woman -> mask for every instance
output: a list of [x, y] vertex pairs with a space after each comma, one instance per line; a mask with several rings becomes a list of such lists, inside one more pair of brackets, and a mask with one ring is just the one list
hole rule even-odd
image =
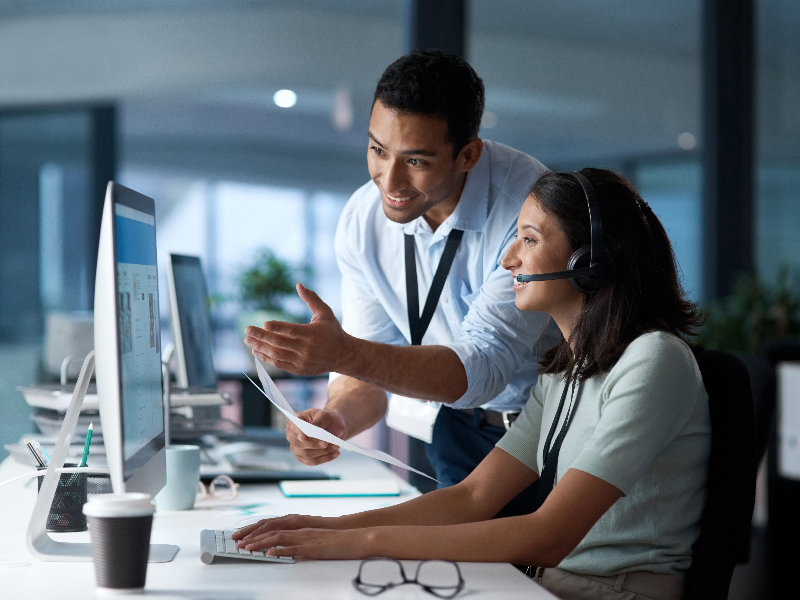
[[[665, 231], [655, 215], [626, 180], [607, 170], [583, 169], [588, 191], [574, 174], [551, 172], [541, 177], [532, 188], [518, 218], [518, 235], [501, 264], [511, 272], [519, 309], [549, 312], [564, 338], [543, 357], [540, 378], [523, 413], [484, 461], [461, 483], [388, 508], [335, 518], [292, 515], [260, 522], [237, 533], [241, 546], [252, 550], [283, 546], [270, 554], [347, 559], [381, 556], [398, 558], [509, 562], [536, 566], [543, 585], [563, 598], [642, 598], [669, 600], [682, 598], [682, 575], [691, 563], [691, 547], [698, 534], [710, 444], [708, 401], [697, 365], [687, 341], [701, 321], [694, 305], [687, 301], [678, 280], [674, 256]], [[587, 199], [592, 187], [598, 202], [604, 239], [600, 251], [595, 223], [595, 253], [602, 252], [604, 265], [577, 279], [517, 282], [517, 275], [563, 272], [577, 249], [582, 256], [572, 268], [587, 268], [592, 237]], [[507, 501], [541, 477], [539, 507], [529, 515], [492, 520]]]

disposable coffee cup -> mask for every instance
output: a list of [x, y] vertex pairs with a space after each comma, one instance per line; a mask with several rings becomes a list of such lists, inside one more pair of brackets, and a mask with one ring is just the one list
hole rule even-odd
[[143, 493], [125, 493], [92, 497], [84, 506], [83, 511], [88, 521], [98, 595], [116, 595], [141, 591], [145, 584], [153, 516], [155, 509], [150, 495]]
[[200, 448], [195, 445], [171, 445], [166, 447], [166, 469], [167, 481], [165, 487], [153, 498], [158, 510], [188, 510], [193, 508], [195, 502], [200, 474]]

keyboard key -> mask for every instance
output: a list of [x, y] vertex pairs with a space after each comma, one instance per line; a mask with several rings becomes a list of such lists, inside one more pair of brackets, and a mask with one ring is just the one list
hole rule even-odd
[[270, 556], [266, 550], [251, 551], [236, 547], [237, 542], [232, 539], [233, 531], [213, 530], [205, 530], [201, 532], [201, 561], [208, 565], [214, 563], [214, 556], [223, 556], [227, 558], [237, 558], [249, 560], [286, 563], [294, 563], [293, 557], [282, 557]]

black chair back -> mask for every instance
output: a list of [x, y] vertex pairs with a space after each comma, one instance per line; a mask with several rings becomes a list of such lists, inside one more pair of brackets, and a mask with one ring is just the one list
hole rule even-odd
[[693, 548], [693, 562], [687, 574], [685, 600], [727, 600], [733, 571], [739, 558], [747, 555], [750, 537], [750, 528], [755, 498], [755, 484], [757, 467], [753, 401], [748, 373], [741, 360], [726, 352], [709, 350], [698, 354], [697, 360], [709, 398], [711, 426], [711, 451], [709, 464], [706, 502], [701, 521], [700, 535]]
[[759, 463], [766, 451], [775, 414], [777, 387], [777, 379], [775, 369], [775, 365], [765, 358], [743, 353], [733, 353], [736, 357], [742, 360], [750, 378], [754, 409], [755, 422], [756, 452]]

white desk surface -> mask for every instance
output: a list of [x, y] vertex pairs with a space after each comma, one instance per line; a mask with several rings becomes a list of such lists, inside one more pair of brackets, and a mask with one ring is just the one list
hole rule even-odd
[[[243, 561], [239, 564], [202, 564], [199, 558], [201, 529], [232, 529], [263, 516], [297, 513], [336, 516], [400, 502], [418, 494], [404, 482], [405, 494], [397, 498], [284, 498], [276, 485], [250, 485], [242, 487], [239, 498], [232, 503], [200, 502], [190, 511], [156, 512], [151, 542], [179, 544], [181, 550], [172, 562], [148, 565], [145, 593], [131, 596], [168, 600], [257, 600], [261, 599], [302, 600], [322, 599], [329, 600], [369, 598], [353, 588], [351, 581], [357, 573], [359, 561], [314, 561], [299, 559], [294, 565]], [[95, 597], [93, 565], [89, 562], [41, 562], [29, 554], [25, 542], [26, 529], [36, 496], [36, 484], [33, 478], [30, 483], [18, 482], [0, 489], [0, 596], [5, 600], [26, 598], [64, 600], [82, 600]], [[459, 563], [466, 586], [456, 598], [485, 599], [551, 599], [555, 597], [507, 563]], [[363, 479], [397, 477], [380, 462], [345, 451], [341, 457], [325, 468], [346, 478]], [[406, 585], [379, 594], [381, 600], [434, 599], [417, 585]], [[0, 465], [0, 482], [31, 470], [9, 458]], [[68, 534], [50, 534], [59, 541], [88, 541], [88, 532]], [[2, 562], [25, 561], [22, 566], [4, 567]], [[405, 561], [407, 572], [414, 573], [415, 561]]]

